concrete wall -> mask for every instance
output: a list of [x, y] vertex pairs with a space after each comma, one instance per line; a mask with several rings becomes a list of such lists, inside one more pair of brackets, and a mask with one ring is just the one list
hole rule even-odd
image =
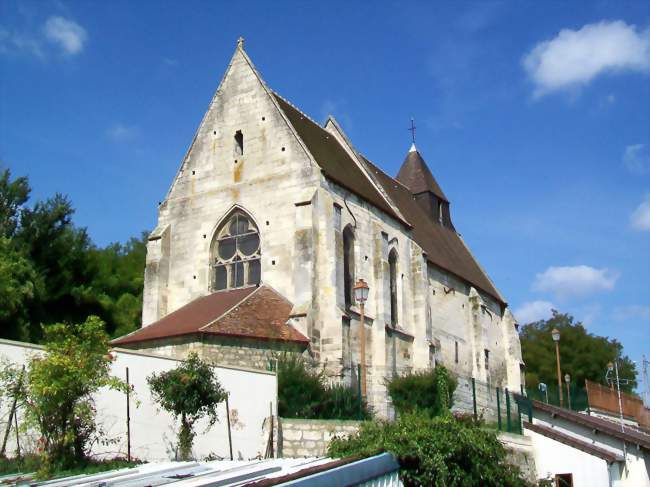
[[[124, 380], [127, 366], [135, 394], [131, 401], [131, 449], [133, 457], [151, 461], [173, 459], [175, 452], [177, 422], [166, 412], [160, 411], [150, 394], [146, 379], [152, 373], [165, 371], [177, 366], [178, 361], [163, 357], [122, 349], [115, 349], [116, 358], [111, 366], [111, 374]], [[266, 442], [262, 428], [272, 409], [274, 415], [277, 410], [277, 382], [275, 374], [247, 369], [215, 367], [216, 374], [224, 389], [230, 393], [231, 429], [234, 458], [248, 459], [265, 453]], [[126, 396], [122, 393], [103, 389], [95, 398], [98, 422], [106, 432], [106, 438], [117, 440], [115, 444], [93, 446], [93, 454], [112, 457], [126, 455]], [[219, 407], [219, 422], [206, 432], [206, 424], [202, 422], [196, 425], [197, 436], [194, 447], [195, 458], [202, 458], [211, 454], [225, 457], [229, 456], [225, 403]], [[0, 340], [0, 358], [22, 365], [31, 356], [42, 353], [42, 348], [29, 344]], [[33, 448], [35, 437], [21, 437], [21, 446], [28, 449]], [[0, 410], [0, 418], [5, 422], [9, 405], [2, 403]], [[9, 454], [15, 453], [15, 435], [10, 436]], [[0, 430], [4, 432], [4, 422]], [[19, 422], [22, 416], [19, 412]]]
[[360, 425], [360, 421], [328, 420], [316, 420], [302, 419], [280, 418], [279, 450], [279, 456], [290, 458], [307, 457], [316, 457], [326, 455], [328, 443], [335, 436], [347, 436], [357, 431]]

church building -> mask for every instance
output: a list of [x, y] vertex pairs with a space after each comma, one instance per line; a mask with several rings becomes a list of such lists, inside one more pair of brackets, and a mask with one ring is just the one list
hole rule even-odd
[[354, 296], [354, 285], [362, 278], [370, 288], [365, 306], [365, 358], [368, 401], [380, 417], [389, 414], [385, 378], [442, 364], [461, 377], [469, 377], [519, 391], [522, 378], [522, 361], [517, 326], [505, 300], [456, 231], [448, 199], [413, 143], [396, 177], [388, 175], [358, 151], [332, 116], [322, 126], [266, 85], [239, 41], [230, 63], [159, 210], [157, 226], [148, 239], [141, 329], [113, 341], [115, 345], [183, 358], [191, 350], [219, 364], [267, 369], [279, 352], [298, 353], [314, 358], [332, 380], [356, 384], [360, 353], [360, 307]]

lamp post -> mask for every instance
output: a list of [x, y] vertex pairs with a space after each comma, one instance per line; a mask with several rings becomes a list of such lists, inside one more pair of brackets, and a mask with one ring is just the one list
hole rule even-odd
[[557, 370], [558, 387], [559, 399], [560, 407], [563, 407], [563, 395], [561, 374], [560, 359], [559, 347], [560, 335], [560, 331], [556, 328], [554, 328], [551, 333], [552, 334], [552, 338], [555, 343], [556, 354]]
[[545, 394], [546, 404], [548, 404], [548, 389], [546, 384], [544, 383], [539, 383], [538, 386], [539, 390], [543, 393]]
[[368, 285], [363, 279], [359, 279], [353, 288], [355, 299], [359, 304], [360, 312], [360, 328], [359, 332], [360, 346], [360, 365], [361, 373], [360, 371], [361, 393], [362, 397], [365, 401], [366, 395], [366, 378], [365, 355], [365, 347], [366, 343], [365, 336], [365, 303], [368, 297], [369, 289]]
[[567, 373], [564, 378], [565, 378], [566, 385], [567, 391], [567, 395], [568, 405], [569, 409], [572, 409], [571, 404], [570, 385], [571, 376]]

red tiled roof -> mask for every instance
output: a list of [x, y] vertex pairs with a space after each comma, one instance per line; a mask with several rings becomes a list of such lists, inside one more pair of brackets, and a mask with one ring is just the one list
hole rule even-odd
[[616, 454], [610, 451], [593, 445], [561, 432], [553, 428], [538, 424], [535, 424], [524, 421], [523, 424], [524, 428], [559, 442], [600, 458], [610, 463], [617, 461], [624, 461], [623, 457]]
[[212, 293], [194, 300], [159, 320], [141, 329], [112, 341], [112, 345], [124, 345], [193, 334], [215, 335], [278, 341], [286, 341], [308, 345], [309, 340], [297, 330], [287, 323], [293, 305], [270, 287], [264, 285], [261, 287], [247, 287]]

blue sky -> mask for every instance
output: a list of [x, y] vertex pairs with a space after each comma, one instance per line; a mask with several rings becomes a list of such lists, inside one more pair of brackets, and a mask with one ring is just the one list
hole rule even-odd
[[233, 52], [238, 36], [244, 36], [246, 49], [269, 85], [321, 122], [329, 112], [337, 118], [359, 150], [390, 173], [395, 175], [410, 145], [409, 119], [415, 117], [418, 146], [451, 202], [454, 223], [522, 321], [547, 316], [551, 307], [574, 314], [596, 333], [618, 338], [635, 361], [650, 353], [650, 11], [648, 2], [378, 2], [354, 5], [350, 2], [75, 2], [59, 1], [17, 2], [4, 0], [0, 5], [0, 160], [16, 175], [29, 175], [36, 199], [61, 192], [69, 195], [77, 209], [75, 223], [87, 227], [97, 245], [123, 240], [155, 225], [157, 202], [162, 200]]

